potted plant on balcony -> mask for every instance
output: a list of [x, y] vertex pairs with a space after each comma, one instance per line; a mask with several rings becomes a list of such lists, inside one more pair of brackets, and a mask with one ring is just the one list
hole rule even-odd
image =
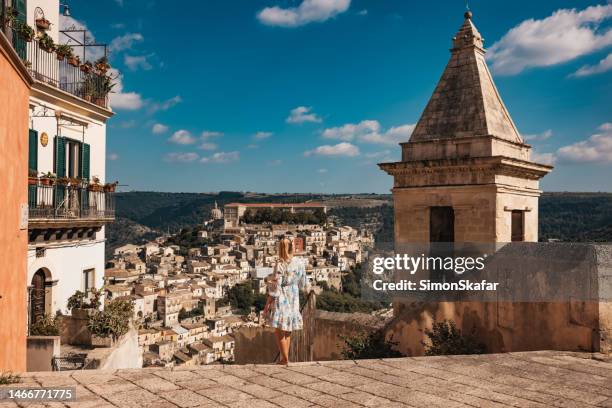
[[102, 57], [95, 61], [95, 66], [98, 71], [101, 75], [105, 75], [106, 73], [110, 68], [110, 64], [109, 64], [107, 56], [102, 56]]
[[48, 172], [41, 175], [40, 180], [41, 184], [45, 186], [50, 186], [54, 184], [57, 177], [54, 173]]
[[91, 78], [91, 86], [93, 90], [93, 102], [100, 106], [106, 106], [106, 99], [108, 95], [112, 90], [116, 84], [114, 81], [114, 78], [108, 75], [98, 76], [95, 78]]
[[93, 70], [93, 65], [90, 63], [92, 62], [87, 61], [80, 66], [81, 71], [87, 74], [91, 73]]
[[72, 56], [72, 48], [70, 45], [66, 44], [58, 44], [56, 48], [57, 60], [62, 61], [67, 57], [69, 61]]
[[101, 304], [101, 299], [103, 292], [101, 289], [93, 288], [89, 290], [89, 294], [78, 290], [72, 295], [68, 299], [66, 307], [70, 311], [72, 316], [77, 318], [86, 319], [98, 310]]
[[46, 33], [44, 33], [39, 39], [38, 41], [40, 48], [49, 53], [54, 51], [55, 47], [55, 45], [54, 41], [51, 36], [50, 36]]
[[100, 192], [103, 191], [103, 187], [100, 183], [100, 181], [98, 177], [94, 176], [92, 179], [91, 183], [89, 184], [88, 189], [90, 191], [96, 192]]
[[79, 56], [70, 54], [72, 55], [68, 56], [67, 63], [75, 67], [79, 67], [80, 65], [80, 60]]
[[43, 16], [44, 17], [38, 18], [35, 21], [35, 22], [38, 29], [43, 31], [48, 30], [51, 24], [52, 23], [48, 20]]
[[67, 177], [61, 177], [56, 179], [56, 184], [59, 185], [66, 186], [70, 184], [70, 179]]
[[16, 32], [21, 36], [23, 40], [27, 42], [31, 42], [34, 38], [35, 37], [35, 33], [32, 27], [30, 27], [27, 23], [23, 22], [20, 22], [15, 28]]
[[28, 179], [28, 185], [36, 185], [38, 182], [38, 173], [36, 170], [30, 169], [29, 168]]
[[104, 192], [110, 193], [115, 191], [118, 184], [118, 181], [116, 181], [112, 183], [106, 183], [104, 186]]

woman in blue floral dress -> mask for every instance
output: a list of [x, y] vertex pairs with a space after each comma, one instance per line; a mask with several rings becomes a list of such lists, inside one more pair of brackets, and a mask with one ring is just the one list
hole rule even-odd
[[279, 242], [278, 254], [279, 258], [272, 274], [266, 278], [267, 284], [268, 297], [264, 311], [266, 324], [275, 328], [275, 334], [281, 358], [279, 364], [288, 365], [291, 337], [291, 332], [303, 329], [303, 322], [300, 310], [299, 297], [299, 290], [307, 287], [307, 279], [305, 269], [306, 260], [293, 257], [291, 241], [283, 237]]

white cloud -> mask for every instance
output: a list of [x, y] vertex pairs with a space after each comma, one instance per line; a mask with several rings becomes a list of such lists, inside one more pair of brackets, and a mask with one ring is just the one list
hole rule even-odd
[[321, 156], [352, 157], [356, 156], [360, 154], [359, 147], [347, 142], [343, 142], [335, 145], [323, 145], [311, 150], [304, 152], [304, 156], [308, 157], [315, 155]]
[[246, 148], [253, 149], [257, 149], [260, 147], [256, 144], [250, 144], [246, 146], [248, 147]]
[[555, 11], [552, 15], [540, 20], [530, 19], [524, 21], [507, 32], [502, 38], [490, 47], [488, 57], [492, 62], [493, 70], [498, 74], [518, 74], [526, 68], [548, 66], [563, 63], [612, 45], [612, 29], [606, 28], [600, 29], [600, 23], [612, 16], [612, 4], [592, 6], [580, 11], [573, 9], [562, 9]]
[[557, 159], [554, 153], [538, 153], [538, 152], [534, 150], [531, 154], [531, 160], [537, 163], [548, 165], [554, 165]]
[[361, 16], [364, 16], [368, 14], [368, 10], [366, 9], [362, 9], [364, 10], [359, 11], [357, 14]]
[[173, 107], [182, 102], [182, 98], [178, 95], [175, 96], [162, 102], [156, 102], [151, 104], [149, 108], [149, 113], [154, 113], [160, 111], [165, 111]]
[[109, 153], [107, 156], [107, 160], [111, 161], [115, 161], [119, 159], [119, 155], [116, 153]]
[[185, 130], [179, 130], [175, 132], [174, 132], [170, 138], [168, 140], [169, 142], [182, 145], [188, 145], [193, 144], [196, 142], [196, 138], [192, 136], [192, 135], [189, 131]]
[[392, 153], [391, 152], [390, 150], [386, 150], [382, 151], [372, 152], [364, 154], [365, 157], [373, 159], [374, 158], [378, 158], [388, 156]]
[[298, 7], [283, 8], [278, 6], [264, 8], [257, 15], [258, 20], [263, 24], [271, 26], [290, 27], [298, 27], [313, 22], [323, 22], [338, 15], [347, 11], [350, 6], [351, 0], [303, 0]]
[[300, 124], [306, 122], [321, 123], [322, 119], [312, 112], [312, 107], [299, 106], [298, 108], [292, 109], [289, 116], [286, 120], [287, 123], [294, 124]]
[[132, 48], [134, 43], [143, 41], [144, 37], [139, 33], [128, 33], [117, 37], [113, 39], [109, 45], [109, 50], [112, 52], [118, 52]]
[[328, 173], [328, 169], [324, 168], [321, 168], [317, 170], [318, 173], [323, 174]]
[[216, 131], [203, 131], [201, 134], [201, 139], [205, 141], [210, 139], [212, 138], [221, 137], [225, 134], [224, 133]]
[[167, 153], [164, 157], [164, 161], [171, 163], [187, 163], [196, 161], [200, 156], [196, 153], [191, 152], [183, 153], [178, 153], [175, 152], [171, 153]]
[[124, 0], [115, 0], [115, 1], [121, 8], [124, 4]]
[[138, 110], [144, 105], [141, 95], [135, 92], [124, 92], [123, 85], [123, 76], [119, 71], [112, 67], [109, 72], [116, 84], [109, 96], [110, 101], [110, 105], [113, 109], [122, 110]]
[[154, 67], [147, 61], [148, 56], [131, 56], [126, 54], [124, 57], [124, 63], [131, 71], [135, 71], [140, 69], [145, 70], [150, 70]]
[[548, 129], [541, 133], [535, 134], [529, 134], [523, 135], [523, 140], [526, 141], [532, 141], [536, 142], [548, 140], [549, 138], [553, 136], [553, 133], [551, 129]]
[[168, 132], [169, 127], [160, 123], [155, 123], [152, 128], [152, 132], [155, 134], [161, 134], [166, 132], [167, 130]]
[[587, 65], [583, 66], [570, 76], [579, 77], [583, 77], [606, 72], [612, 69], [612, 52], [608, 56], [600, 61], [595, 65]]
[[240, 153], [237, 151], [233, 151], [229, 152], [220, 152], [216, 153], [211, 156], [207, 157], [203, 157], [200, 161], [202, 163], [211, 163], [224, 164], [234, 162], [240, 160]]
[[116, 24], [111, 24], [111, 28], [116, 29], [120, 29], [125, 28], [125, 24], [123, 23], [114, 23]]
[[559, 161], [574, 163], [591, 163], [608, 164], [612, 163], [612, 123], [604, 123], [598, 128], [599, 132], [591, 136], [586, 140], [562, 147], [557, 151], [556, 155]]
[[253, 137], [253, 139], [258, 140], [263, 140], [267, 139], [273, 135], [273, 133], [272, 132], [268, 132], [260, 131], [261, 132], [257, 132]]
[[367, 143], [382, 144], [386, 144], [393, 145], [402, 142], [407, 142], [411, 134], [414, 129], [415, 125], [409, 124], [393, 127], [383, 132], [382, 127], [378, 121], [374, 120], [364, 120], [357, 124], [348, 124], [338, 127], [325, 129], [322, 134], [323, 138], [347, 141], [355, 140]]
[[214, 143], [204, 142], [198, 146], [199, 149], [208, 151], [212, 151], [217, 149], [218, 147], [218, 145]]

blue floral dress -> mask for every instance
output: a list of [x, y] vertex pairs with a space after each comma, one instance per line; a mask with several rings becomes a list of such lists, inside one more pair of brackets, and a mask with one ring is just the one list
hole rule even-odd
[[307, 288], [307, 280], [305, 268], [307, 260], [294, 257], [289, 263], [282, 261], [278, 262], [273, 273], [267, 277], [267, 287], [268, 295], [272, 296], [274, 300], [271, 305], [269, 314], [266, 320], [266, 325], [286, 331], [302, 330], [303, 326], [303, 320], [300, 312], [299, 295], [299, 290]]

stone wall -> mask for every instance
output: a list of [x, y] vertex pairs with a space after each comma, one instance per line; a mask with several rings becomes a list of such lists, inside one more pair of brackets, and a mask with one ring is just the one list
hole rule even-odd
[[[585, 351], [611, 353], [612, 346], [612, 246], [529, 243], [521, 243], [516, 246], [505, 246], [511, 250], [524, 253], [526, 260], [516, 256], [508, 259], [508, 271], [524, 281], [524, 296], [530, 288], [541, 293], [533, 295], [534, 301], [492, 301], [486, 302], [470, 300], [467, 296], [459, 297], [456, 301], [438, 302], [419, 302], [395, 301], [395, 317], [386, 330], [387, 337], [399, 342], [398, 350], [409, 356], [419, 356], [424, 354], [425, 329], [431, 329], [433, 321], [452, 320], [463, 333], [474, 335], [491, 353], [542, 350]], [[595, 262], [589, 263], [578, 262], [565, 268], [556, 269], [556, 261], [570, 258], [569, 253], [578, 254], [586, 259], [592, 256]], [[535, 301], [539, 295], [543, 301]]]

